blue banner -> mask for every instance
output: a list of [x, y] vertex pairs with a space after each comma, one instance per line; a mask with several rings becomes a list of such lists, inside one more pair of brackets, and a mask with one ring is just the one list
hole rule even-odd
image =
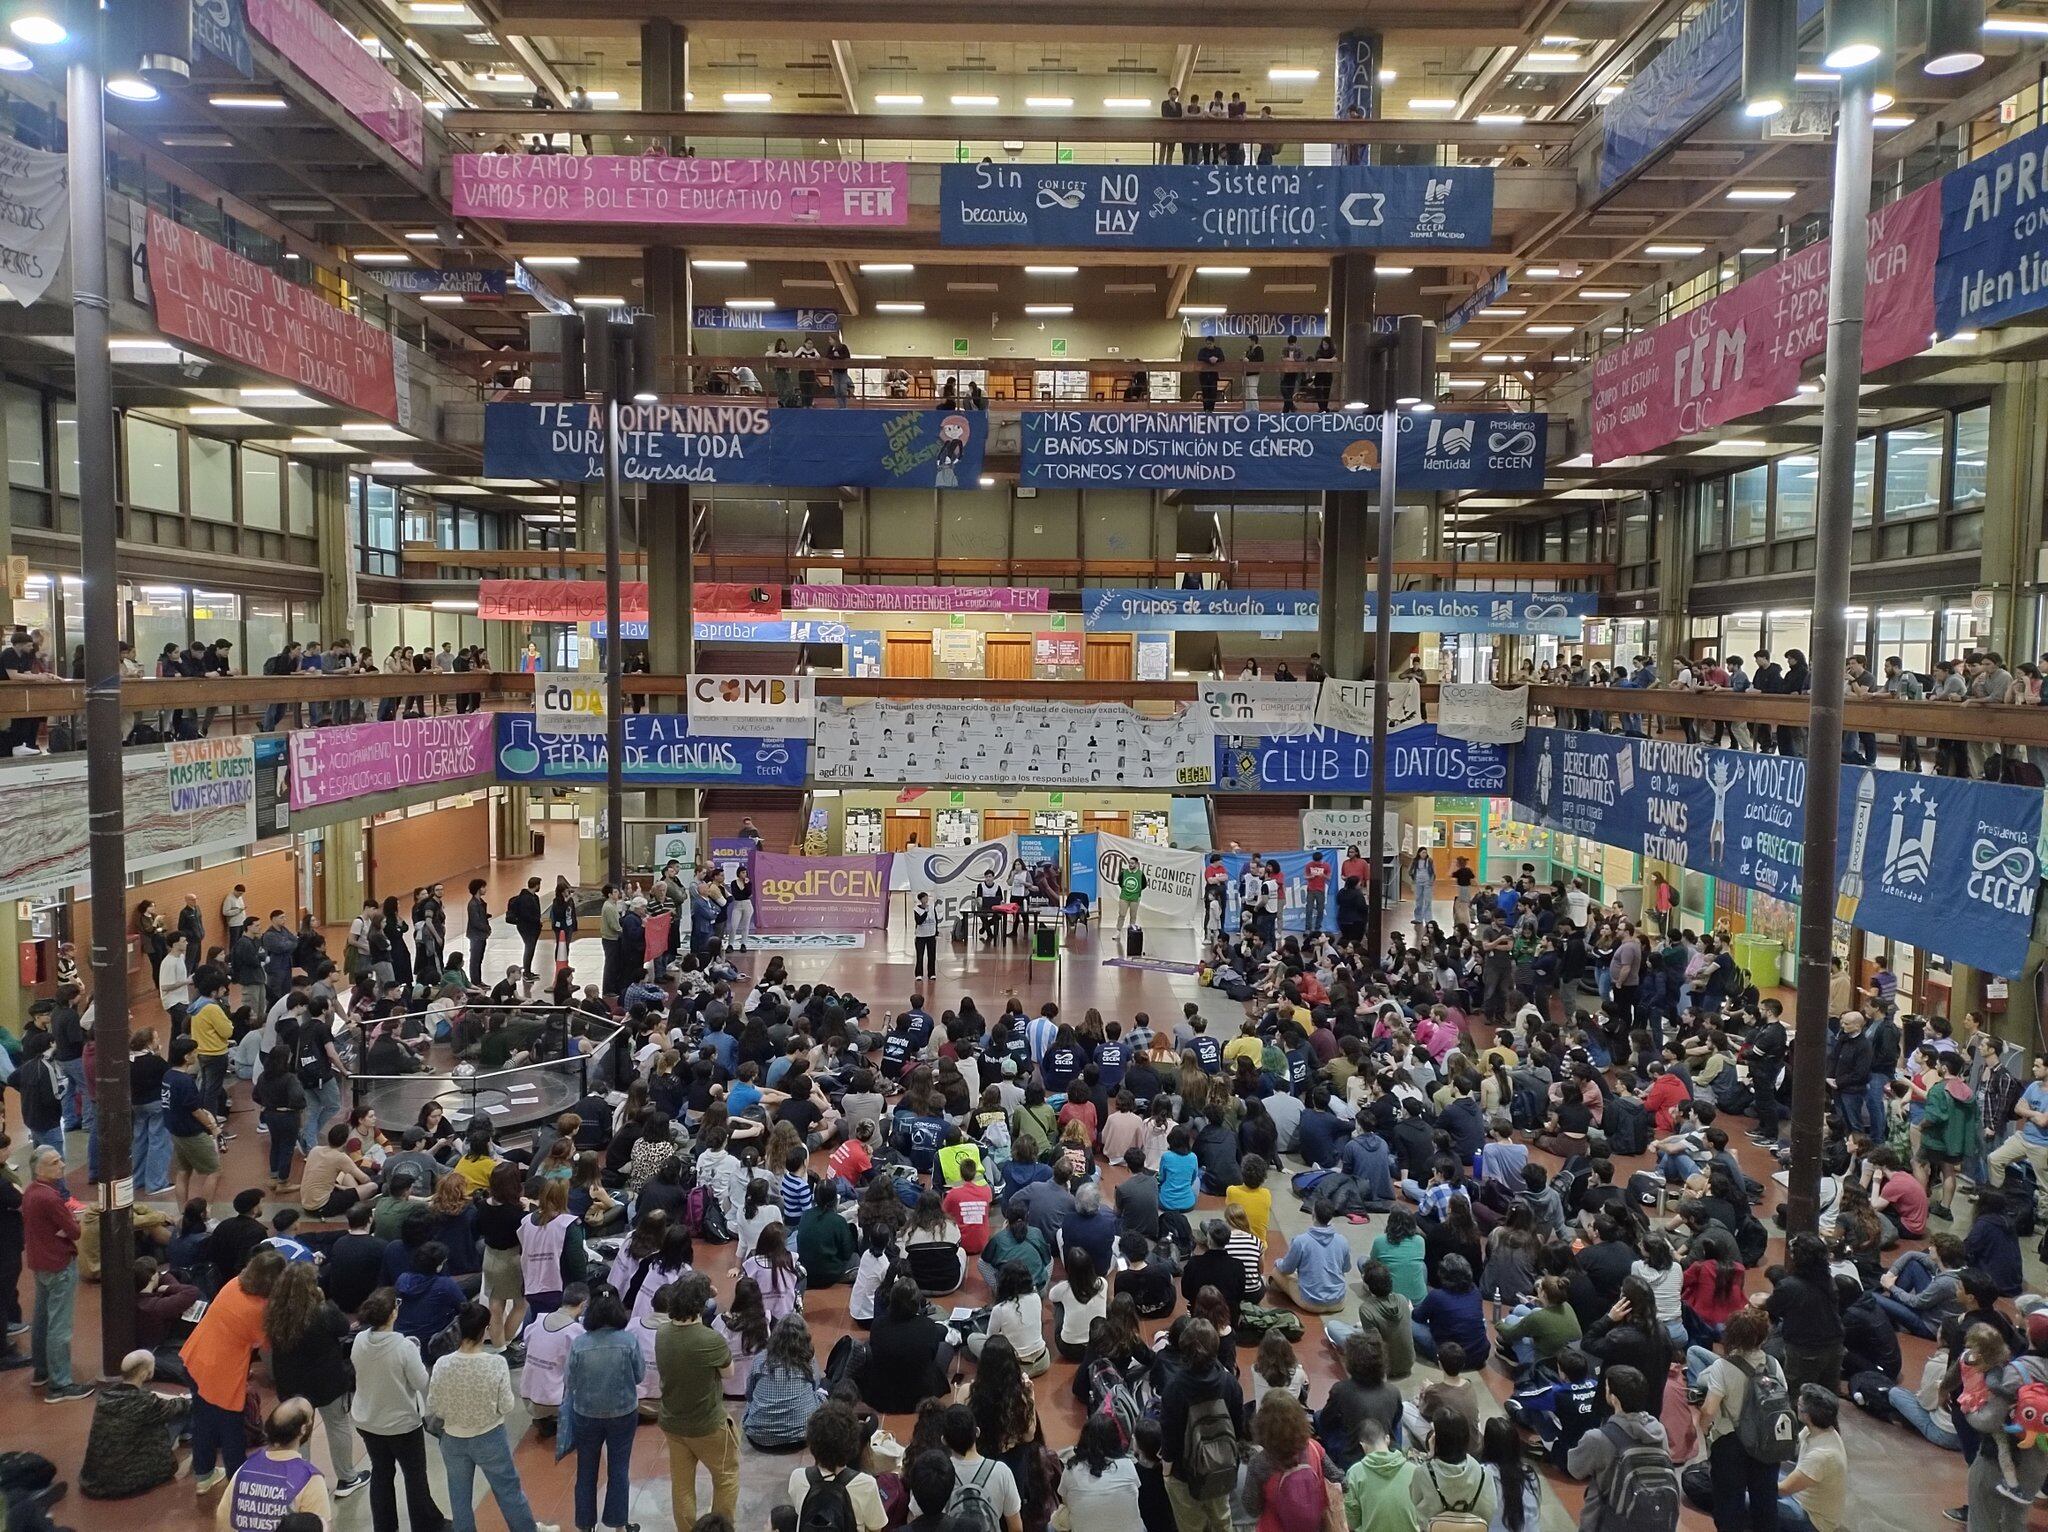
[[736, 309], [724, 306], [699, 306], [692, 309], [692, 327], [705, 329], [771, 331], [838, 332], [841, 326], [841, 314], [834, 308], [779, 308], [767, 310]]
[[1068, 891], [1094, 901], [1099, 895], [1098, 852], [1098, 832], [1087, 832], [1068, 836], [1069, 868]]
[[[1082, 591], [1084, 626], [1090, 631], [1315, 631], [1319, 624], [1319, 598], [1316, 592], [1288, 590], [1210, 590], [1095, 588]], [[1391, 627], [1398, 632], [1493, 633], [1526, 636], [1548, 634], [1579, 639], [1583, 622], [1597, 614], [1597, 595], [1589, 592], [1529, 592], [1486, 590], [1437, 592], [1397, 591]], [[1368, 591], [1363, 602], [1362, 624], [1369, 629], [1375, 621], [1375, 597]]]
[[[636, 482], [745, 484], [787, 487], [974, 487], [981, 472], [988, 423], [983, 413], [932, 409], [880, 410], [781, 410], [762, 403], [705, 404], [633, 404], [623, 408], [623, 477]], [[602, 478], [604, 451], [603, 412], [596, 404], [522, 401], [492, 402], [485, 407], [485, 473], [492, 477], [592, 483]]]
[[[1283, 893], [1279, 930], [1303, 935], [1311, 929], [1308, 922], [1306, 870], [1312, 859], [1313, 849], [1262, 852], [1261, 861], [1278, 864]], [[1240, 929], [1240, 877], [1253, 861], [1249, 853], [1223, 853], [1220, 862], [1229, 872], [1222, 930], [1233, 934]], [[1343, 885], [1339, 870], [1344, 857], [1342, 848], [1320, 848], [1328, 868], [1321, 921], [1312, 929], [1334, 933], [1336, 894]]]
[[511, 278], [512, 285], [535, 299], [545, 311], [558, 316], [566, 316], [577, 312], [575, 305], [554, 292], [523, 263], [516, 263]]
[[1017, 838], [1017, 855], [1028, 870], [1048, 862], [1058, 868], [1060, 856], [1061, 835], [1053, 833], [1018, 833]]
[[[1379, 116], [1379, 69], [1384, 48], [1380, 34], [1366, 31], [1347, 31], [1337, 37], [1333, 72], [1334, 116], [1341, 120], [1370, 120]], [[1348, 165], [1367, 165], [1373, 160], [1370, 144], [1347, 144], [1337, 147], [1338, 162]]]
[[[807, 740], [691, 736], [685, 715], [646, 713], [625, 716], [625, 781], [630, 785], [683, 785], [700, 784], [802, 787], [809, 766]], [[603, 782], [607, 767], [606, 736], [538, 734], [532, 712], [496, 715], [496, 771], [499, 782]]]
[[[1216, 744], [1216, 791], [1362, 794], [1371, 791], [1372, 740], [1336, 730], [1315, 729], [1294, 737], [1217, 738]], [[1453, 740], [1439, 735], [1434, 725], [1418, 725], [1388, 738], [1388, 792], [1496, 795], [1508, 790], [1508, 748]]]
[[253, 76], [253, 65], [243, 0], [191, 0], [190, 9], [194, 41], [245, 79]]
[[1946, 175], [1941, 183], [1942, 221], [1935, 277], [1936, 330], [1942, 335], [1995, 324], [2048, 305], [2048, 219], [2040, 163], [2048, 141], [2048, 128], [2038, 128]]
[[1439, 328], [1442, 334], [1452, 334], [1461, 329], [1483, 310], [1496, 304], [1505, 296], [1509, 285], [1509, 276], [1505, 267], [1495, 272], [1446, 315]]
[[440, 269], [381, 269], [371, 273], [371, 281], [389, 291], [407, 294], [447, 294], [490, 297], [506, 297], [512, 274], [503, 269], [475, 267], [451, 267]]
[[[2020, 973], [2030, 944], [2040, 874], [2036, 849], [2042, 822], [2041, 791], [1956, 778], [1851, 766], [1842, 768], [1836, 919], [2007, 977]], [[1806, 764], [1795, 758], [1593, 733], [1534, 728], [1514, 751], [1513, 796], [1531, 820], [1794, 901], [1800, 898]]]
[[1325, 313], [1233, 313], [1224, 315], [1195, 316], [1182, 319], [1184, 335], [1200, 338], [1251, 338], [1321, 337], [1328, 333], [1328, 319]]
[[[715, 618], [693, 620], [693, 637], [698, 642], [778, 644], [842, 644], [848, 641], [848, 631], [842, 621], [800, 619], [783, 621]], [[644, 619], [625, 619], [621, 626], [626, 641], [646, 640], [650, 624]], [[606, 624], [599, 620], [591, 624], [593, 638], [602, 641], [606, 635]]]
[[[1023, 413], [1019, 484], [1047, 488], [1127, 485], [1164, 488], [1212, 486], [1253, 490], [1375, 490], [1380, 478], [1381, 418], [1368, 412], [1207, 412], [1190, 409], [1150, 410], [1040, 410]], [[1399, 413], [1396, 486], [1411, 491], [1489, 489], [1507, 492], [1541, 490], [1545, 469], [1547, 414]]]
[[1008, 246], [1148, 250], [1346, 248], [1487, 248], [1493, 241], [1493, 171], [1487, 167], [1329, 167], [1001, 165], [987, 162], [941, 168], [941, 243], [948, 246]]

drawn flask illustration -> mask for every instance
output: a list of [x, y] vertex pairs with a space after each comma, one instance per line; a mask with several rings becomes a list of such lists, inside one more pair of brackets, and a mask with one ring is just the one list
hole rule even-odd
[[1860, 775], [1856, 795], [1850, 847], [1847, 860], [1847, 870], [1839, 882], [1835, 918], [1845, 924], [1852, 924], [1864, 891], [1863, 863], [1875, 801], [1876, 783], [1873, 771], [1865, 770]]

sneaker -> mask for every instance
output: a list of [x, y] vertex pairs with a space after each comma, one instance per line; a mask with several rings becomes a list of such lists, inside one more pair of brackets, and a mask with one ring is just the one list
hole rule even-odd
[[92, 1385], [72, 1385], [52, 1387], [45, 1392], [45, 1403], [58, 1403], [71, 1402], [91, 1397], [96, 1391]]
[[7, 1337], [11, 1338], [28, 1332], [32, 1326], [26, 1321], [18, 1321], [8, 1325], [6, 1331]]
[[336, 1499], [344, 1499], [359, 1491], [368, 1485], [371, 1477], [368, 1471], [362, 1471], [348, 1478], [341, 1480], [335, 1485], [334, 1494]]
[[44, 754], [43, 750], [37, 747], [29, 745], [16, 745], [11, 752], [13, 756], [40, 756]]
[[1946, 1221], [1952, 1221], [1953, 1215], [1950, 1205], [1942, 1204], [1929, 1204], [1928, 1216]]
[[1946, 1509], [1943, 1514], [1947, 1520], [1958, 1523], [1967, 1523], [1969, 1509], [1966, 1505]]
[[2027, 1491], [2015, 1484], [2001, 1481], [1995, 1487], [1997, 1494], [2011, 1502], [2025, 1506], [2031, 1506], [2035, 1498], [2034, 1494]]
[[45, 1388], [48, 1383], [47, 1375], [33, 1374], [29, 1380], [31, 1388]]
[[204, 1496], [225, 1482], [227, 1475], [223, 1469], [217, 1468], [209, 1473], [196, 1479], [194, 1486], [196, 1495]]

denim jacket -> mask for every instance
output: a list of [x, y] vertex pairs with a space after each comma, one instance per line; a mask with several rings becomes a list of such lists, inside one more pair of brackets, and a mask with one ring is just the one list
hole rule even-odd
[[569, 1354], [564, 1395], [578, 1415], [591, 1418], [613, 1418], [637, 1412], [638, 1386], [645, 1374], [645, 1358], [637, 1340], [627, 1331], [601, 1330], [584, 1334], [575, 1341]]

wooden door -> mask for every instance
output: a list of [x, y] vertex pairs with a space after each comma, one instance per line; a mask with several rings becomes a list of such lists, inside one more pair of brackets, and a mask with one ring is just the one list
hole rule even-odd
[[1082, 815], [1082, 833], [1100, 832], [1129, 837], [1129, 818], [1127, 813], [1084, 811]]
[[930, 632], [920, 630], [903, 632], [890, 631], [885, 635], [884, 673], [885, 677], [930, 678], [932, 671], [932, 653]]
[[982, 811], [982, 835], [984, 839], [994, 839], [1011, 834], [1030, 833], [1030, 814], [1025, 811], [988, 809]]
[[987, 680], [1015, 680], [1028, 681], [1033, 679], [1033, 639], [1031, 634], [988, 632], [984, 638], [984, 675]]
[[1133, 638], [1127, 634], [1087, 635], [1085, 649], [1085, 679], [1092, 681], [1121, 681], [1133, 679]]
[[887, 811], [884, 822], [884, 850], [892, 853], [916, 847], [928, 848], [933, 845], [930, 811], [926, 810], [892, 810]]

